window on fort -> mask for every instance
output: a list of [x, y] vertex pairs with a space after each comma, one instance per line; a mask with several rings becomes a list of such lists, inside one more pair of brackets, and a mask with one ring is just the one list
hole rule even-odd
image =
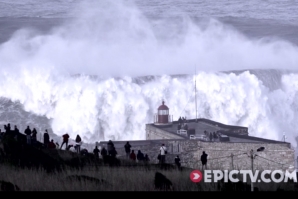
[[179, 143], [175, 143], [171, 145], [172, 149], [171, 147], [172, 153], [179, 153], [180, 151], [180, 144]]

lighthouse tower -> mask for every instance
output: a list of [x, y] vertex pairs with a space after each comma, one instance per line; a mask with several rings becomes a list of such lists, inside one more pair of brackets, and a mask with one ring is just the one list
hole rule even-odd
[[155, 125], [171, 125], [172, 121], [172, 117], [173, 116], [169, 115], [169, 108], [165, 105], [164, 101], [162, 101], [162, 105], [159, 106], [157, 111], [157, 115], [156, 113], [154, 120]]

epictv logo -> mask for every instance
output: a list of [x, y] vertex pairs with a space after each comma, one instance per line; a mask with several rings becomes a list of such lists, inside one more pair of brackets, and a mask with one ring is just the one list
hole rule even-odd
[[204, 175], [201, 171], [197, 170], [193, 170], [190, 174], [190, 180], [195, 183], [201, 182], [203, 179], [205, 183], [216, 182], [223, 180], [225, 182], [238, 182], [240, 181], [247, 182], [249, 178], [254, 183], [258, 183], [262, 182], [267, 183], [273, 182], [277, 183], [284, 182], [288, 182], [289, 180], [293, 180], [296, 184], [297, 182], [297, 176], [295, 171], [289, 172], [290, 171], [274, 170], [265, 170], [261, 171], [257, 170], [254, 172], [251, 170], [230, 170], [232, 171], [224, 170], [225, 171], [219, 170], [204, 170]]

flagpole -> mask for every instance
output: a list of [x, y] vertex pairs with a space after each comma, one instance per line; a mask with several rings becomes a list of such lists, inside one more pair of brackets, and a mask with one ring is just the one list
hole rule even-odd
[[195, 68], [195, 101], [196, 115], [196, 123], [197, 121], [197, 100], [196, 87], [196, 75], [197, 71], [196, 70], [196, 65]]

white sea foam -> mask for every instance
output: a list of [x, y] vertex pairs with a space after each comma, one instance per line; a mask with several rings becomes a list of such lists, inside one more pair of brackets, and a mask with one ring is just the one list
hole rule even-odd
[[[297, 94], [298, 88], [297, 74], [292, 73], [282, 75], [280, 88], [271, 90], [255, 75], [247, 71], [239, 74], [217, 72], [230, 70], [263, 69], [297, 70], [298, 60], [298, 47], [284, 41], [262, 40], [251, 40], [232, 29], [214, 20], [210, 20], [207, 25], [195, 25], [186, 15], [177, 26], [165, 21], [148, 21], [135, 6], [122, 4], [118, 1], [99, 2], [80, 6], [82, 15], [77, 14], [77, 18], [60, 27], [55, 28], [49, 35], [39, 35], [32, 30], [20, 30], [8, 41], [0, 46], [1, 71], [0, 76], [0, 96], [22, 104], [25, 110], [51, 119], [51, 128], [55, 134], [61, 135], [67, 132], [73, 137], [80, 133], [85, 141], [116, 139], [121, 140], [145, 139], [145, 124], [153, 122], [153, 116], [163, 98], [175, 120], [183, 114], [189, 118], [195, 118], [194, 97], [194, 74], [197, 67], [198, 110], [199, 116], [212, 119], [227, 124], [248, 126], [250, 135], [280, 140], [283, 132], [286, 132], [290, 142], [295, 145], [298, 113]], [[148, 75], [156, 76], [151, 80], [141, 84], [133, 82], [135, 77]], [[177, 74], [188, 74], [188, 77], [171, 77]], [[90, 75], [98, 77], [93, 79]]]

